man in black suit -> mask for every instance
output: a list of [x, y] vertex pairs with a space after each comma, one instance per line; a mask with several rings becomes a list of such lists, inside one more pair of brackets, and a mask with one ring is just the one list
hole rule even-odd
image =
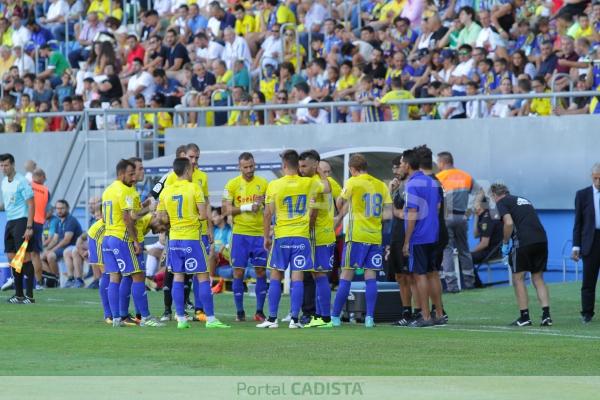
[[600, 268], [600, 163], [596, 163], [592, 169], [592, 175], [593, 185], [584, 189], [577, 191], [575, 199], [575, 220], [573, 232], [573, 243], [572, 258], [576, 261], [583, 260], [583, 279], [581, 293], [582, 310], [581, 312], [583, 324], [591, 323], [594, 313], [595, 295], [596, 285]]

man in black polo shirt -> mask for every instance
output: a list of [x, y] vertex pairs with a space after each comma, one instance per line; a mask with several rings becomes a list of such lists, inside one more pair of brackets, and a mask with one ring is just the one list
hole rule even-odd
[[484, 196], [475, 202], [475, 222], [474, 237], [479, 239], [479, 243], [471, 251], [473, 263], [479, 265], [485, 261], [500, 255], [501, 245], [503, 234], [502, 222], [492, 218], [489, 208], [489, 203], [486, 197]]
[[509, 256], [512, 273], [514, 288], [521, 315], [511, 325], [520, 327], [532, 325], [529, 314], [528, 305], [528, 295], [524, 280], [526, 271], [531, 273], [531, 280], [536, 290], [538, 298], [542, 308], [542, 317], [541, 326], [552, 326], [552, 320], [550, 315], [549, 298], [548, 290], [543, 279], [543, 273], [546, 269], [548, 254], [548, 245], [546, 233], [530, 201], [521, 197], [511, 195], [507, 187], [502, 184], [493, 184], [490, 189], [491, 194], [497, 205], [498, 211], [504, 223], [502, 252], [503, 256]]

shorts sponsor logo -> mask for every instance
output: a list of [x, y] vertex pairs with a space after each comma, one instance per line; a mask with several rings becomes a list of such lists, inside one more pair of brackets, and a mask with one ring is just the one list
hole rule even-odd
[[125, 271], [126, 265], [125, 261], [121, 259], [117, 259], [116, 261], [119, 269], [121, 272]]
[[191, 259], [187, 259], [185, 262], [185, 270], [188, 271], [194, 271], [197, 267], [198, 263], [196, 259], [192, 258]]
[[300, 255], [299, 255], [295, 257], [294, 256], [293, 263], [296, 268], [303, 268], [306, 264], [306, 260], [304, 256]]
[[279, 246], [282, 249], [295, 249], [304, 250], [306, 246], [304, 245], [306, 244], [295, 244], [293, 245], [283, 244]]
[[372, 257], [371, 261], [374, 267], [380, 267], [382, 264], [382, 256], [379, 254], [377, 254]]
[[115, 256], [118, 255], [119, 255], [119, 250], [117, 249], [113, 249], [112, 251]]
[[331, 267], [332, 269], [334, 262], [334, 256], [332, 255], [329, 260], [329, 267]]
[[185, 250], [187, 254], [188, 252], [188, 254], [192, 252], [192, 248], [191, 247], [187, 247]]

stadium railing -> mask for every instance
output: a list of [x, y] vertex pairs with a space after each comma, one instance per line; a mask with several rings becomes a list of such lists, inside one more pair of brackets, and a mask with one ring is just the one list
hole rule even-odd
[[[148, 114], [155, 114], [166, 112], [173, 114], [173, 127], [189, 126], [188, 113], [198, 113], [196, 127], [205, 127], [206, 113], [211, 112], [216, 113], [237, 111], [250, 112], [264, 112], [265, 125], [272, 125], [267, 117], [269, 111], [286, 110], [294, 111], [298, 109], [325, 109], [329, 112], [332, 119], [329, 123], [337, 123], [335, 110], [342, 107], [362, 107], [373, 106], [374, 102], [338, 101], [336, 102], [327, 102], [303, 104], [296, 103], [249, 105], [245, 106], [237, 105], [202, 107], [189, 107], [177, 106], [173, 108], [143, 108], [113, 109], [93, 108], [78, 112], [63, 112], [29, 113], [22, 117], [27, 120], [27, 126], [31, 126], [32, 119], [36, 117], [44, 118], [58, 116], [76, 116], [88, 121], [90, 117], [102, 116], [104, 120], [104, 130], [106, 130], [107, 117], [111, 115], [127, 115], [136, 114], [140, 116]], [[435, 104], [451, 102], [462, 102], [477, 101], [482, 103], [503, 100], [513, 100], [550, 99], [553, 107], [557, 104], [559, 98], [596, 97], [600, 100], [600, 91], [576, 91], [574, 92], [552, 92], [502, 95], [485, 95], [427, 98], [421, 98], [389, 101], [385, 106], [400, 106], [400, 120], [408, 120], [408, 107], [426, 104]], [[154, 129], [140, 128], [139, 131], [152, 132], [157, 141], [159, 136], [155, 125]], [[480, 114], [480, 118], [493, 118], [484, 116]], [[214, 104], [214, 97], [210, 102]], [[483, 107], [479, 107], [480, 113]]]

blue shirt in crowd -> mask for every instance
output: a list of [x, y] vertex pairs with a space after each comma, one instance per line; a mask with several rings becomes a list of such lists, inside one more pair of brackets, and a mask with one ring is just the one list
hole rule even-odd
[[73, 232], [73, 236], [71, 240], [66, 246], [71, 246], [75, 245], [78, 238], [82, 233], [82, 229], [80, 224], [77, 219], [70, 214], [69, 214], [63, 219], [59, 219], [57, 228], [57, 232], [59, 236], [59, 241], [62, 240], [67, 232]]

